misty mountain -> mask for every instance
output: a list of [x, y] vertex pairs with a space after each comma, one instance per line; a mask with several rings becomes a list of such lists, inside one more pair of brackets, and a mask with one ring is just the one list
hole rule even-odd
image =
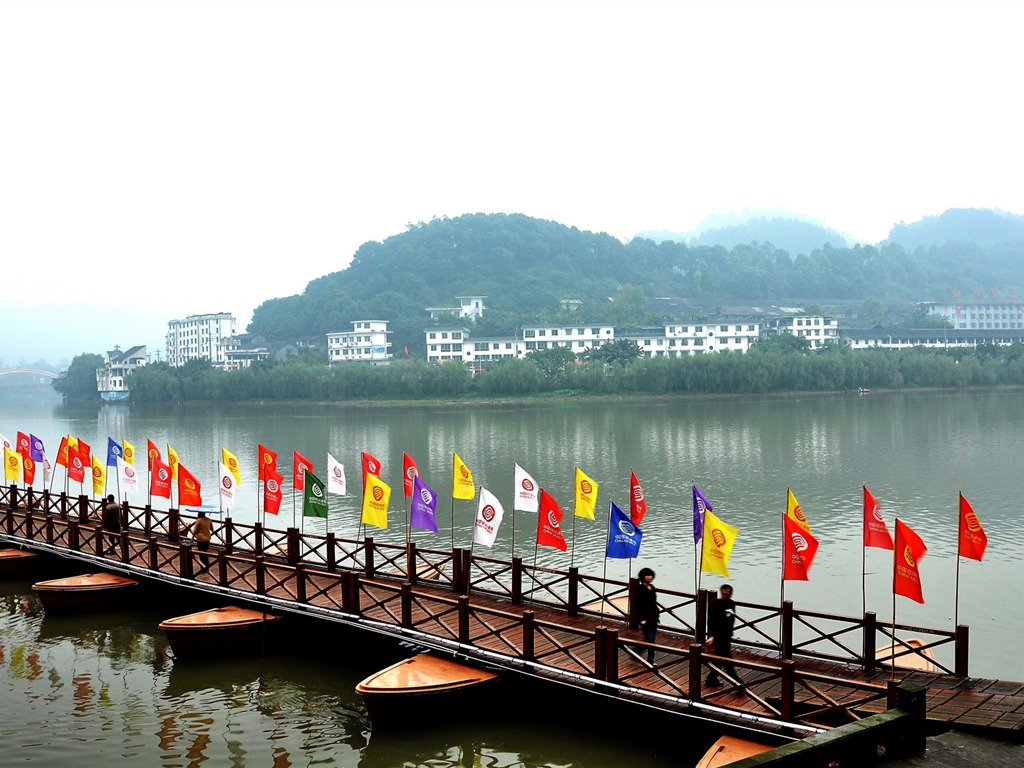
[[986, 209], [950, 209], [937, 216], [927, 217], [910, 224], [901, 223], [894, 225], [886, 241], [900, 244], [909, 251], [922, 247], [941, 246], [951, 242], [968, 243], [984, 248], [1008, 245], [1019, 245], [1024, 242], [1024, 217], [996, 210]]
[[705, 219], [697, 231], [688, 234], [665, 232], [651, 233], [647, 236], [656, 241], [668, 240], [687, 243], [692, 246], [721, 246], [730, 249], [738, 245], [756, 243], [768, 243], [793, 255], [808, 254], [827, 245], [843, 249], [848, 246], [847, 238], [836, 230], [792, 216], [742, 216], [731, 217], [732, 223], [718, 216], [721, 226], [707, 226], [715, 220]]

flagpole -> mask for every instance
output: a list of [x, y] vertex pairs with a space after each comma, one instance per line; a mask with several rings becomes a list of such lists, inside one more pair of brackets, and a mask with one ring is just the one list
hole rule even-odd
[[862, 597], [862, 616], [866, 614], [866, 548], [867, 550], [864, 527], [867, 524], [867, 519], [864, 515], [864, 510], [862, 510]]
[[954, 630], [958, 624], [958, 606], [960, 567], [960, 545], [963, 535], [963, 515], [960, 511], [960, 505], [962, 505], [962, 491], [959, 491], [958, 502], [958, 531], [956, 553], [956, 567], [955, 590], [954, 625]]
[[780, 625], [779, 644], [780, 651], [782, 650], [784, 622], [783, 611], [785, 600], [785, 574], [786, 552], [785, 540], [786, 536], [785, 529], [785, 520], [788, 514], [789, 497], [791, 489], [787, 486], [787, 493], [786, 502], [784, 506], [785, 511], [782, 520], [782, 566], [780, 574], [780, 593], [779, 616]]
[[602, 582], [601, 605], [601, 621], [603, 626], [604, 621], [607, 583], [607, 572], [608, 556], [607, 556], [609, 536], [610, 538], [612, 510], [611, 502], [609, 502], [609, 509], [608, 522], [606, 528], [606, 532], [605, 543], [606, 541], [605, 555], [603, 559], [603, 573]]
[[[891, 637], [890, 640], [890, 655], [889, 659], [891, 667], [890, 676], [891, 681], [895, 679], [895, 643], [896, 621], [896, 571], [898, 554], [896, 550], [894, 541], [893, 557], [892, 604]], [[896, 518], [896, 523], [898, 526], [898, 518]]]
[[451, 510], [451, 547], [454, 558], [455, 542], [455, 523], [454, 512], [456, 467], [455, 462], [455, 454], [453, 451], [452, 476], [452, 487]]

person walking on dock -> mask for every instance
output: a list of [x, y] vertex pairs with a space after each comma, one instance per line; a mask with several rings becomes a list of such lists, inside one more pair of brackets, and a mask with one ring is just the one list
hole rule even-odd
[[[644, 567], [638, 573], [639, 584], [637, 591], [637, 615], [644, 641], [648, 643], [655, 643], [659, 620], [659, 610], [657, 596], [657, 591], [653, 584], [655, 573], [651, 568]], [[654, 665], [655, 651], [652, 647], [647, 649], [647, 660], [649, 664]]]
[[104, 552], [105, 556], [113, 554], [120, 539], [121, 523], [121, 508], [112, 494], [107, 496], [106, 502], [102, 511], [102, 526], [110, 545]]
[[[732, 599], [733, 587], [728, 584], [723, 584], [720, 588], [720, 596], [712, 603], [708, 614], [709, 644], [714, 654], [728, 659], [732, 658], [731, 646], [735, 620], [735, 604]], [[721, 662], [721, 669], [729, 678], [739, 682], [739, 676], [731, 662]], [[721, 681], [716, 671], [712, 668], [705, 681], [708, 686], [716, 687], [721, 685]]]
[[197, 548], [200, 553], [200, 559], [202, 563], [199, 573], [207, 571], [209, 567], [209, 557], [207, 553], [210, 547], [212, 535], [212, 520], [208, 518], [205, 512], [199, 510], [197, 519], [185, 530], [190, 529], [195, 540]]

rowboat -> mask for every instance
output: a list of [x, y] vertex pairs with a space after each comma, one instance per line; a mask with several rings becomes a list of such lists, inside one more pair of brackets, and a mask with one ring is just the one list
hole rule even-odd
[[23, 572], [38, 560], [38, 555], [34, 552], [12, 548], [0, 549], [0, 575], [10, 574]]
[[137, 586], [140, 582], [124, 576], [100, 572], [38, 582], [32, 585], [46, 610], [77, 610], [105, 606], [123, 598], [128, 590]]
[[925, 647], [924, 641], [918, 638], [910, 638], [904, 639], [896, 638], [895, 644], [891, 643], [877, 649], [876, 654], [876, 660], [887, 666], [895, 659], [895, 668], [916, 671], [933, 672], [938, 671], [932, 649]]
[[480, 695], [493, 687], [500, 678], [498, 673], [429, 653], [421, 653], [410, 658], [405, 659], [369, 676], [356, 685], [356, 690], [362, 697], [371, 721], [376, 725], [392, 723], [406, 725], [420, 724], [431, 714], [450, 713], [474, 701]]
[[180, 658], [211, 655], [229, 651], [236, 654], [247, 649], [256, 650], [261, 647], [262, 634], [269, 623], [279, 620], [278, 616], [261, 611], [237, 606], [226, 606], [168, 619], [160, 623], [159, 627], [163, 630], [176, 657]]
[[718, 739], [707, 751], [697, 764], [696, 768], [715, 768], [728, 765], [748, 757], [772, 750], [774, 746], [733, 736], [725, 735]]

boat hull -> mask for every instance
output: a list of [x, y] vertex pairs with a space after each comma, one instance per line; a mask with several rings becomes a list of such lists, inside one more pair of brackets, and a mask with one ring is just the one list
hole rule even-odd
[[228, 653], [234, 655], [242, 653], [247, 649], [255, 653], [263, 648], [264, 632], [280, 618], [275, 615], [256, 610], [234, 606], [222, 607], [165, 620], [158, 625], [164, 632], [175, 656], [179, 658], [197, 658]]
[[38, 562], [39, 558], [36, 553], [25, 550], [15, 549], [0, 549], [0, 575], [23, 573], [30, 569]]
[[500, 674], [428, 653], [422, 653], [394, 664], [366, 678], [356, 686], [356, 690], [362, 697], [371, 721], [376, 726], [400, 725], [408, 728], [424, 724], [458, 711], [465, 712], [467, 707], [479, 702], [492, 691], [501, 679]]
[[876, 660], [885, 666], [892, 666], [892, 662], [895, 655], [895, 666], [896, 670], [931, 672], [936, 672], [937, 668], [934, 662], [935, 658], [933, 651], [925, 646], [924, 641], [918, 638], [901, 639], [877, 649], [876, 654]]
[[696, 768], [717, 768], [725, 766], [751, 756], [763, 753], [774, 748], [773, 746], [733, 736], [726, 735], [717, 740], [708, 750], [697, 764]]
[[87, 610], [110, 606], [122, 601], [140, 582], [127, 577], [105, 573], [96, 573], [38, 582], [32, 585], [44, 607], [48, 611], [62, 611]]

